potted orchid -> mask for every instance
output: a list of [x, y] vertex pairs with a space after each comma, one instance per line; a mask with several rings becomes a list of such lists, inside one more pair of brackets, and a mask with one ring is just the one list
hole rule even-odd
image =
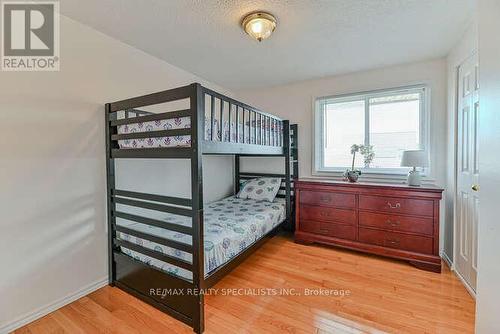
[[355, 169], [355, 165], [356, 153], [359, 152], [364, 158], [364, 164], [366, 169], [370, 164], [373, 160], [375, 156], [372, 145], [359, 145], [355, 144], [351, 146], [351, 153], [353, 156], [352, 161], [352, 165], [350, 171], [348, 168], [344, 174], [344, 179], [350, 182], [357, 182], [359, 177], [361, 174], [361, 170]]

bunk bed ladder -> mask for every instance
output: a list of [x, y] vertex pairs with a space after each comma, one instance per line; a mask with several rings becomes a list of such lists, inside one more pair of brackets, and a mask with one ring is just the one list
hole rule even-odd
[[[203, 295], [195, 292], [201, 290], [204, 278], [203, 205], [202, 142], [204, 138], [204, 97], [201, 85], [196, 83], [191, 85], [105, 105], [107, 192], [109, 284], [120, 288], [188, 324], [198, 333], [202, 333], [204, 329], [204, 304]], [[191, 167], [191, 199], [173, 197], [116, 189], [115, 180], [115, 158], [180, 158], [189, 160]], [[191, 147], [186, 147], [121, 149], [118, 140], [150, 138], [177, 135], [191, 135]], [[160, 121], [181, 117], [191, 117], [190, 129], [178, 129], [122, 134], [118, 134], [118, 126], [142, 122]], [[124, 254], [121, 249], [122, 247], [190, 271], [192, 275], [191, 281], [163, 273]], [[117, 218], [178, 232], [192, 236], [192, 244], [188, 245], [142, 232], [117, 224]], [[187, 227], [117, 210], [117, 204], [186, 216], [192, 218], [192, 227]], [[192, 254], [192, 262], [181, 260], [117, 237], [117, 232], [147, 240]], [[178, 100], [189, 97], [190, 103], [189, 109], [180, 110], [155, 114], [137, 109], [139, 107]], [[152, 297], [148, 284], [159, 288], [165, 286], [183, 290], [194, 295], [182, 299], [171, 296], [169, 301]], [[119, 111], [123, 111], [124, 118], [117, 119]]]

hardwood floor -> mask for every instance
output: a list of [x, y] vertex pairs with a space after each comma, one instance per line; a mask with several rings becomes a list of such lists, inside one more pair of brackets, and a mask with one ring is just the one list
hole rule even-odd
[[[419, 270], [406, 263], [344, 250], [319, 246], [307, 246], [296, 244], [289, 237], [277, 236], [267, 243], [215, 287], [220, 293], [206, 296], [206, 333], [408, 333], [474, 333], [474, 301], [456, 277], [443, 264], [443, 274], [438, 274]], [[193, 333], [189, 327], [116, 288], [104, 287], [14, 332], [17, 334], [28, 333]], [[223, 296], [220, 289], [269, 289], [287, 288], [288, 295], [273, 296], [263, 295], [263, 290], [253, 290], [261, 295]], [[305, 289], [326, 292], [330, 289], [349, 290], [350, 294], [342, 296], [305, 296]], [[265, 290], [271, 293], [278, 290]]]

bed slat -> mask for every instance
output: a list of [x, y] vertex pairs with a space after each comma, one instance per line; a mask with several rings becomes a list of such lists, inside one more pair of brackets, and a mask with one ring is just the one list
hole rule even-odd
[[138, 192], [113, 189], [112, 194], [116, 196], [128, 197], [138, 199], [160, 202], [164, 203], [185, 206], [191, 206], [191, 199], [175, 197], [160, 195], [144, 193]]
[[239, 107], [237, 104], [235, 110], [236, 111], [235, 118], [235, 130], [236, 138], [235, 142], [238, 143], [239, 143]]
[[191, 135], [191, 128], [183, 128], [181, 129], [172, 129], [168, 130], [150, 131], [138, 132], [123, 134], [115, 134], [111, 136], [111, 140], [115, 141], [118, 140], [136, 139], [149, 138], [166, 137]]
[[192, 228], [190, 227], [177, 224], [170, 223], [165, 221], [149, 218], [127, 213], [117, 211], [113, 213], [115, 217], [137, 222], [140, 223], [165, 229], [189, 235], [192, 235]]
[[242, 143], [245, 144], [246, 144], [246, 113], [244, 107], [242, 110], [242, 117], [243, 121], [242, 126]]
[[180, 110], [168, 112], [154, 114], [142, 116], [128, 118], [109, 121], [111, 126], [116, 126], [130, 124], [142, 123], [151, 121], [162, 120], [172, 119], [176, 118], [189, 117], [190, 115], [190, 109], [186, 109], [184, 110]]
[[112, 149], [111, 156], [113, 158], [146, 158], [144, 159], [153, 158], [175, 158], [190, 159], [192, 151], [191, 147], [170, 147], [168, 148], [156, 148], [122, 149]]
[[115, 245], [117, 246], [126, 248], [159, 260], [173, 265], [187, 270], [192, 271], [192, 264], [189, 262], [172, 257], [159, 252], [141, 246], [133, 243], [128, 242], [123, 240], [115, 239]]
[[215, 113], [215, 97], [213, 96], [211, 96], [211, 118], [210, 131], [211, 139], [213, 142], [215, 138], [214, 131]]
[[184, 99], [190, 97], [190, 96], [196, 88], [196, 84], [192, 84], [186, 86], [174, 88], [160, 92], [150, 94], [110, 103], [110, 112], [115, 112], [126, 109], [142, 107]]
[[220, 100], [220, 119], [219, 123], [220, 125], [219, 127], [220, 137], [219, 137], [221, 142], [225, 141], [224, 140], [224, 101], [222, 100]]
[[183, 208], [170, 206], [159, 204], [148, 202], [134, 200], [118, 197], [114, 197], [113, 201], [118, 204], [120, 204], [148, 209], [158, 211], [170, 213], [184, 216], [191, 217], [193, 213], [191, 209], [187, 209]]
[[229, 103], [228, 122], [228, 133], [229, 139], [228, 137], [228, 142], [231, 142], [231, 138], [232, 130], [231, 132], [232, 124], [231, 126], [232, 118], [232, 106], [231, 102], [227, 102]]
[[147, 240], [169, 247], [173, 248], [192, 254], [193, 250], [191, 245], [181, 243], [168, 239], [160, 237], [139, 231], [122, 226], [118, 225], [115, 225], [116, 231], [120, 232], [137, 237], [143, 239]]

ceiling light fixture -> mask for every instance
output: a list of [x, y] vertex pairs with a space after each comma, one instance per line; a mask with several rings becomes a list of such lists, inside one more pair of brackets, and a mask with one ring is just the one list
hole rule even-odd
[[243, 18], [242, 23], [242, 27], [246, 33], [260, 42], [265, 39], [269, 38], [272, 33], [275, 29], [277, 25], [276, 18], [271, 14], [264, 12], [255, 12], [249, 14]]

